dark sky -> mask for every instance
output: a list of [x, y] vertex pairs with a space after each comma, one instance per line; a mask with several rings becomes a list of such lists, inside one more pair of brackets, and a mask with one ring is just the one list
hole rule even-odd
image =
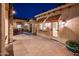
[[16, 15], [15, 13], [14, 17], [21, 18], [32, 18], [36, 15], [49, 10], [55, 8], [60, 5], [62, 4], [56, 3], [14, 3], [13, 5], [13, 9], [16, 11]]

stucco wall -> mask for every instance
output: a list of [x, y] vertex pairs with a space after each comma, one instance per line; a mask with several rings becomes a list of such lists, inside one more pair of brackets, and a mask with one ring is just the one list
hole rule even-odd
[[79, 42], [79, 38], [78, 40], [79, 34], [79, 4], [78, 4], [74, 6], [73, 6], [70, 8], [64, 10], [61, 16], [61, 19], [66, 21], [65, 25], [66, 26], [61, 29], [59, 29], [59, 35], [60, 41], [64, 43], [68, 40], [73, 40]]
[[5, 43], [8, 44], [8, 19], [9, 21], [8, 16], [8, 12], [7, 5], [5, 5], [5, 11], [4, 16], [5, 14], [4, 18], [5, 22], [5, 36], [6, 40]]
[[6, 40], [6, 44], [8, 44], [8, 19], [5, 19], [5, 34]]
[[17, 28], [16, 27], [16, 22], [13, 22], [13, 29]]
[[66, 20], [72, 19], [73, 18], [79, 16], [79, 4], [76, 4], [71, 7], [67, 8], [66, 8], [62, 10], [61, 19]]
[[[51, 30], [52, 29], [47, 28], [46, 30], [42, 30], [40, 29], [40, 25], [42, 23], [37, 24], [37, 35], [38, 35], [45, 38], [51, 39], [51, 32], [50, 34]], [[51, 27], [51, 26], [50, 25], [50, 27]]]

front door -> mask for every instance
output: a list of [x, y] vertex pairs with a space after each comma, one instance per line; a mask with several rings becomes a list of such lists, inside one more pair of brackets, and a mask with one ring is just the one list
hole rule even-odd
[[53, 37], [58, 37], [58, 22], [53, 22], [53, 28], [52, 26], [53, 30]]

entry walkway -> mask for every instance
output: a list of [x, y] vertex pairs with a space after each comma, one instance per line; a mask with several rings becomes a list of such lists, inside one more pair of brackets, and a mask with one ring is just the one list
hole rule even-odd
[[71, 56], [72, 54], [72, 52], [68, 51], [63, 44], [60, 43], [56, 41], [43, 38], [38, 36], [29, 35], [23, 34], [19, 34], [21, 35], [17, 35], [13, 37], [16, 41], [13, 43], [13, 47], [14, 55], [17, 56]]

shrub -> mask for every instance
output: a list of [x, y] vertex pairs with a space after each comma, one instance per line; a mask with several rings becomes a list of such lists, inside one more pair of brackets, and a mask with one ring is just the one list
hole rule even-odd
[[79, 52], [79, 44], [78, 44], [75, 42], [71, 40], [69, 40], [66, 42], [66, 46], [68, 49], [69, 50], [73, 52]]

